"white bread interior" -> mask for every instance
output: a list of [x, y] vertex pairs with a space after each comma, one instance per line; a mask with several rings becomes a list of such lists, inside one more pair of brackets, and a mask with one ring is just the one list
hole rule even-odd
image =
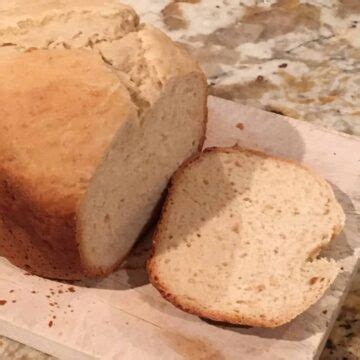
[[150, 279], [166, 299], [186, 311], [218, 321], [255, 326], [272, 327], [281, 325], [291, 320], [319, 299], [337, 276], [339, 268], [333, 259], [317, 258], [318, 254], [343, 227], [345, 219], [344, 213], [328, 183], [311, 172], [297, 164], [255, 152], [232, 148], [228, 149], [216, 149], [206, 152], [180, 169], [174, 177], [154, 240], [153, 255], [148, 264]]

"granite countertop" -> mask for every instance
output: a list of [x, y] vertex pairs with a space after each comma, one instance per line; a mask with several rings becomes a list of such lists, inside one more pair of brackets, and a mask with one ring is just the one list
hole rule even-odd
[[[360, 136], [360, 0], [154, 0], [123, 0], [122, 2], [133, 6], [141, 16], [143, 21], [159, 27], [188, 49], [201, 64], [208, 75], [210, 94], [307, 121], [350, 134]], [[321, 359], [355, 360], [360, 358], [360, 274], [355, 281], [328, 341]], [[51, 358], [16, 342], [0, 337], [0, 359], [47, 359]]]

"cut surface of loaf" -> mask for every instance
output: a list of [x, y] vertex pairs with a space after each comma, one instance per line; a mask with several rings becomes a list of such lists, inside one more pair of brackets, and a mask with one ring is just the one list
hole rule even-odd
[[138, 19], [133, 10], [114, 1], [47, 1], [31, 2], [16, 0], [0, 6], [2, 21], [0, 25], [0, 77], [1, 81], [0, 114], [0, 193], [0, 254], [19, 266], [39, 275], [53, 278], [78, 279], [87, 276], [100, 276], [112, 271], [123, 260], [151, 218], [171, 175], [183, 161], [201, 148], [204, 138], [206, 118], [206, 79], [197, 64], [165, 35], [155, 28], [138, 25]]
[[334, 260], [316, 257], [319, 253], [344, 226], [345, 216], [328, 183], [300, 165], [256, 152], [234, 148], [219, 148], [206, 151], [180, 168], [173, 178], [153, 242], [153, 252], [148, 264], [150, 280], [166, 299], [185, 311], [218, 321], [262, 327], [274, 327], [286, 323], [301, 313], [318, 300], [337, 276], [338, 266]]

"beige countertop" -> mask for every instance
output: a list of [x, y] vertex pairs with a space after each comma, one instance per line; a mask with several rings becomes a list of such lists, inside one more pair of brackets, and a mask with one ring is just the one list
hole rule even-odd
[[[142, 17], [142, 21], [153, 24], [161, 28], [175, 40], [184, 45], [199, 61], [208, 75], [210, 93], [214, 95], [317, 124], [351, 134], [360, 136], [360, 0], [182, 0], [123, 0], [122, 2], [132, 5]], [[360, 277], [358, 275], [327, 343], [322, 359], [356, 360], [360, 358]], [[50, 357], [0, 336], [0, 359], [50, 359]]]

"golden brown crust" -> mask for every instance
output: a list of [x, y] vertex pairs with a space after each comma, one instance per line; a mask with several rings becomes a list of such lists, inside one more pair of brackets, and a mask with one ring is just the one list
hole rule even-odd
[[[123, 261], [105, 271], [91, 268], [79, 254], [78, 244], [81, 240], [81, 226], [77, 217], [78, 207], [94, 172], [120, 123], [128, 118], [129, 113], [136, 112], [127, 91], [117, 77], [118, 90], [112, 80], [112, 71], [107, 67], [108, 76], [98, 69], [94, 72], [93, 64], [101, 60], [94, 54], [86, 55], [84, 50], [50, 50], [52, 54], [45, 65], [35, 58], [48, 56], [46, 51], [33, 51], [26, 54], [13, 53], [0, 59], [0, 81], [2, 85], [0, 96], [0, 126], [3, 134], [0, 138], [0, 213], [4, 224], [0, 229], [6, 236], [1, 236], [0, 256], [5, 256], [15, 264], [38, 275], [51, 278], [78, 279], [85, 276], [104, 276], [116, 268]], [[10, 28], [17, 29], [18, 17], [29, 19], [28, 26], [24, 31], [35, 30], [35, 38], [14, 30], [14, 51], [20, 52], [33, 47], [44, 47], [43, 42], [58, 31], [61, 39], [63, 31], [72, 38], [73, 27], [66, 28], [53, 17], [54, 28], [41, 32], [42, 22], [32, 18], [34, 12], [39, 18], [50, 11], [60, 14], [64, 9], [71, 14], [74, 6], [76, 11], [92, 6], [94, 11], [104, 13], [105, 23], [109, 13], [124, 13], [124, 24], [115, 28], [121, 32], [112, 34], [117, 39], [136, 29], [146, 49], [147, 60], [161, 81], [166, 83], [186, 74], [202, 74], [206, 90], [206, 79], [200, 68], [164, 34], [151, 27], [138, 28], [138, 19], [133, 10], [114, 1], [110, 2], [111, 11], [99, 0], [86, 1], [82, 0], [58, 2], [54, 1], [50, 4], [44, 0], [34, 6], [22, 0], [14, 3], [15, 7], [3, 5]], [[107, 108], [117, 120], [104, 125], [85, 118], [94, 107], [94, 98], [100, 98], [97, 110], [105, 119], [104, 112]], [[82, 53], [78, 60], [80, 64], [61, 63], [62, 53]], [[90, 68], [93, 82], [82, 87], [78, 84], [85, 69]], [[51, 79], [41, 79], [41, 73], [48, 73], [51, 61], [57, 63]], [[61, 127], [49, 138], [42, 133], [46, 127], [50, 128], [55, 124]], [[204, 119], [199, 151], [205, 139], [206, 119]], [[73, 119], [63, 129], [57, 115], [63, 119]], [[82, 95], [93, 92], [93, 99], [88, 98], [89, 102], [83, 101]], [[55, 102], [63, 110], [53, 113], [51, 107]], [[83, 47], [82, 43], [67, 42], [68, 47]], [[83, 137], [79, 149], [76, 132]], [[6, 30], [0, 29], [0, 44], [2, 35], [6, 37]], [[102, 139], [99, 134], [104, 127], [106, 131]], [[103, 95], [104, 89], [110, 94], [106, 99]], [[204, 112], [207, 113], [206, 98], [204, 98]], [[11, 142], [15, 137], [18, 141], [15, 147]], [[31, 64], [28, 71], [21, 71]]]
[[49, 278], [60, 279], [81, 279], [84, 274], [80, 261], [74, 234], [75, 232], [75, 218], [71, 214], [63, 217], [58, 217], [42, 211], [26, 195], [15, 191], [2, 179], [0, 185], [0, 254], [16, 265], [34, 274]]
[[[272, 317], [268, 318], [266, 314], [262, 314], [258, 317], [253, 317], [245, 316], [240, 314], [219, 312], [210, 310], [188, 303], [185, 299], [180, 299], [169, 291], [166, 285], [162, 283], [157, 275], [156, 262], [155, 257], [160, 234], [160, 229], [164, 226], [169, 209], [169, 205], [173, 199], [173, 189], [177, 184], [179, 178], [184, 170], [196, 162], [200, 160], [204, 153], [211, 153], [222, 152], [229, 153], [240, 152], [258, 156], [269, 159], [269, 155], [261, 151], [252, 149], [246, 149], [236, 145], [232, 147], [210, 147], [205, 149], [201, 152], [190, 158], [182, 164], [171, 179], [167, 191], [167, 196], [162, 209], [160, 217], [153, 235], [151, 254], [147, 262], [147, 270], [150, 282], [158, 290], [162, 297], [181, 310], [200, 317], [231, 324], [252, 326], [268, 328], [281, 326], [296, 317], [303, 309], [300, 309], [298, 313], [293, 312], [292, 314], [287, 313], [282, 317]], [[301, 164], [295, 162], [287, 159], [271, 156], [271, 158], [297, 166], [311, 172], [317, 180], [326, 183], [318, 175]]]
[[[2, 82], [0, 101], [1, 128], [0, 137], [0, 212], [6, 220], [7, 228], [19, 228], [23, 234], [7, 240], [3, 236], [0, 254], [10, 259], [18, 265], [44, 277], [74, 279], [87, 275], [80, 261], [76, 235], [76, 214], [79, 202], [96, 168], [122, 121], [127, 121], [130, 115], [136, 113], [127, 91], [121, 84], [114, 73], [104, 65], [100, 57], [87, 51], [79, 50], [55, 50], [51, 52], [45, 51], [36, 51], [0, 59], [0, 78]], [[5, 245], [6, 241], [11, 242], [11, 246]], [[12, 144], [16, 138], [16, 147]]]
[[189, 304], [188, 306], [184, 304], [184, 301], [180, 300], [175, 296], [169, 292], [167, 288], [160, 282], [156, 275], [153, 275], [154, 269], [149, 259], [148, 264], [148, 273], [150, 281], [155, 288], [157, 289], [164, 299], [168, 301], [181, 310], [197, 316], [219, 322], [223, 322], [236, 325], [242, 325], [267, 328], [278, 327], [290, 321], [289, 317], [283, 318], [275, 318], [267, 319], [265, 315], [258, 318], [254, 317], [242, 316], [238, 314], [231, 313], [227, 314], [223, 312], [218, 312], [209, 310]]
[[203, 76], [204, 80], [204, 84], [206, 91], [206, 95], [204, 99], [204, 105], [203, 105], [205, 117], [203, 123], [202, 137], [201, 138], [199, 144], [198, 151], [200, 152], [203, 148], [204, 144], [206, 140], [206, 134], [208, 119], [208, 110], [207, 101], [208, 93], [207, 80], [204, 74]]
[[[77, 253], [72, 246], [73, 242], [73, 238], [69, 238], [63, 246], [52, 247], [42, 239], [34, 235], [29, 233], [14, 223], [6, 216], [0, 215], [0, 238], [1, 256], [6, 258], [15, 265], [35, 275], [53, 279], [77, 280], [84, 278], [84, 272], [80, 265]], [[63, 231], [64, 236], [61, 240], [65, 239], [66, 233]]]
[[[29, 0], [17, 0], [10, 3], [5, 3], [5, 2], [0, 5], [0, 10], [4, 12], [7, 17], [11, 15], [18, 15], [23, 13], [33, 15], [44, 12], [48, 12], [50, 8], [55, 9], [60, 11], [67, 10], [79, 9], [92, 7], [97, 8], [104, 8], [104, 0], [39, 0], [32, 2], [27, 1]], [[123, 8], [127, 8], [133, 11], [129, 6], [120, 3], [116, 0], [107, 0], [107, 7]]]
[[25, 51], [32, 48], [42, 49], [67, 48], [90, 48], [99, 40], [113, 41], [138, 28], [139, 18], [131, 7], [121, 4], [116, 0], [109, 0], [105, 1], [99, 0], [38, 0], [34, 1], [22, 0], [0, 1], [1, 22], [0, 27], [0, 50], [2, 54], [14, 51]]

